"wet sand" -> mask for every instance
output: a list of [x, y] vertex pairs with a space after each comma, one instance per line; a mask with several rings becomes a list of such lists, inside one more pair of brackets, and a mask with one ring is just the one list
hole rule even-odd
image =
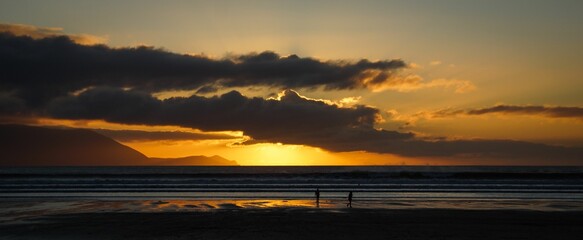
[[45, 216], [40, 217], [31, 222], [4, 226], [0, 227], [0, 239], [7, 239], [583, 239], [583, 212], [500, 211], [496, 210], [434, 210], [341, 209], [274, 208], [272, 209], [237, 209], [200, 212], [118, 213], [114, 212], [69, 214]]
[[99, 200], [73, 203], [69, 202], [44, 202], [44, 204], [20, 202], [4, 202], [0, 204], [4, 220], [0, 226], [0, 239], [292, 239], [296, 240], [301, 239], [583, 239], [583, 211], [546, 211], [524, 210], [479, 210], [416, 208], [399, 209], [355, 208], [349, 209], [332, 205], [316, 208], [298, 203], [288, 204], [281, 202], [271, 206], [269, 202], [262, 202], [266, 207], [247, 207], [243, 204], [224, 202], [208, 202], [206, 208], [200, 203], [193, 204], [188, 201], [136, 201], [130, 202], [116, 201], [104, 202]]

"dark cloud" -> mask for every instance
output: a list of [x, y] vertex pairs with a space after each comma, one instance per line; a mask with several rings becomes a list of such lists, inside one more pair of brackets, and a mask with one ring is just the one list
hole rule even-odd
[[101, 134], [122, 142], [143, 141], [159, 141], [168, 140], [172, 141], [181, 140], [220, 140], [237, 139], [240, 137], [236, 137], [229, 135], [225, 134], [211, 133], [198, 133], [175, 131], [151, 131], [129, 130], [120, 130], [98, 129], [94, 129], [92, 130]]
[[508, 140], [464, 140], [450, 141], [440, 140], [430, 141], [417, 139], [413, 134], [379, 129], [374, 127], [379, 120], [379, 109], [360, 105], [350, 108], [344, 108], [305, 98], [292, 91], [287, 91], [278, 99], [248, 98], [235, 91], [209, 98], [194, 96], [186, 98], [172, 98], [164, 100], [156, 99], [144, 92], [107, 88], [95, 88], [74, 96], [63, 97], [53, 102], [47, 112], [53, 117], [72, 119], [103, 119], [107, 121], [127, 124], [176, 125], [209, 131], [232, 130], [240, 130], [252, 138], [247, 144], [262, 142], [309, 145], [333, 151], [364, 151], [380, 153], [389, 153], [405, 156], [450, 157], [484, 157], [559, 160], [582, 160], [583, 149], [562, 147]]
[[198, 94], [203, 94], [214, 93], [218, 91], [219, 89], [217, 87], [213, 86], [207, 86], [209, 85], [205, 86], [204, 86], [200, 88], [195, 92]]
[[6, 93], [0, 92], [0, 116], [12, 116], [19, 115], [23, 112], [26, 112], [26, 105], [24, 101], [10, 93]]
[[72, 95], [57, 99], [49, 105], [47, 113], [53, 117], [71, 119], [101, 119], [111, 122], [133, 124], [166, 125], [176, 125], [209, 131], [240, 130], [257, 139], [272, 140], [279, 138], [291, 137], [324, 132], [328, 131], [332, 132], [348, 128], [362, 128], [371, 129], [379, 117], [379, 111], [373, 107], [359, 106], [352, 108], [341, 108], [318, 101], [303, 98], [293, 91], [287, 91], [279, 100], [258, 98], [248, 98], [235, 91], [218, 96], [208, 98], [199, 96], [193, 96], [186, 98], [178, 97], [161, 100], [155, 98], [147, 93], [133, 90], [129, 91], [111, 88], [95, 88], [84, 92], [76, 96]]
[[[77, 44], [68, 36], [51, 37], [36, 39], [25, 36], [16, 36], [9, 33], [0, 33], [0, 63], [1, 69], [0, 88], [14, 92], [31, 107], [38, 107], [54, 98], [91, 87], [105, 86], [130, 88], [147, 92], [155, 92], [171, 90], [188, 90], [199, 89], [199, 92], [211, 92], [220, 87], [248, 87], [259, 86], [283, 89], [288, 88], [356, 89], [370, 87], [366, 73], [372, 71], [382, 72], [388, 79], [396, 71], [407, 66], [402, 60], [370, 61], [365, 59], [357, 62], [333, 61], [323, 61], [312, 58], [293, 55], [285, 57], [272, 52], [253, 53], [221, 59], [214, 59], [203, 56], [195, 56], [172, 53], [164, 50], [150, 47], [120, 48], [111, 48], [104, 45], [89, 46]], [[380, 83], [383, 79], [375, 79], [374, 86]]]
[[529, 106], [500, 105], [495, 106], [487, 108], [475, 109], [465, 111], [466, 114], [471, 115], [479, 115], [495, 113], [508, 114], [540, 115], [548, 117], [557, 118], [577, 118], [583, 120], [583, 108], [577, 107], [565, 107]]
[[473, 109], [445, 109], [429, 113], [421, 112], [415, 116], [426, 116], [433, 118], [447, 117], [461, 115], [475, 115], [498, 114], [532, 115], [542, 116], [552, 118], [573, 118], [583, 120], [583, 108], [579, 107], [566, 107], [558, 106], [554, 107], [544, 106], [530, 106], [508, 105], [497, 105], [492, 107]]

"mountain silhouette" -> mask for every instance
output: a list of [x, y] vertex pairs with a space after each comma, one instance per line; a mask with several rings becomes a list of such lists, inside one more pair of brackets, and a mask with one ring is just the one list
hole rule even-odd
[[203, 156], [192, 156], [180, 158], [149, 158], [140, 152], [93, 131], [84, 129], [58, 128], [41, 127], [9, 124], [0, 125], [0, 166], [115, 166], [144, 165], [237, 165], [236, 161], [231, 161], [218, 156], [207, 157]]

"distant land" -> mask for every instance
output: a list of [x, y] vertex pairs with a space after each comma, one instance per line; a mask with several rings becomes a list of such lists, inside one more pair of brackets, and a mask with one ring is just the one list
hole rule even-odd
[[140, 166], [149, 165], [170, 165], [174, 166], [181, 165], [231, 165], [238, 165], [236, 161], [228, 160], [219, 156], [191, 156], [179, 158], [150, 158], [136, 150], [122, 144], [112, 139], [90, 130], [67, 128], [52, 128], [10, 124], [0, 124], [0, 166], [127, 166], [136, 165]]

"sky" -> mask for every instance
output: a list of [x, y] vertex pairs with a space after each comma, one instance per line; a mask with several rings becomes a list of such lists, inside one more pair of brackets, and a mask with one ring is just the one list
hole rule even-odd
[[517, 165], [582, 165], [583, 147], [583, 46], [583, 1], [467, 1], [445, 0], [436, 1], [0, 1], [0, 61], [3, 73], [0, 77], [0, 118], [4, 122], [19, 122], [40, 125], [103, 129], [103, 133], [151, 157], [176, 157], [192, 155], [220, 155], [246, 165], [406, 164]]

